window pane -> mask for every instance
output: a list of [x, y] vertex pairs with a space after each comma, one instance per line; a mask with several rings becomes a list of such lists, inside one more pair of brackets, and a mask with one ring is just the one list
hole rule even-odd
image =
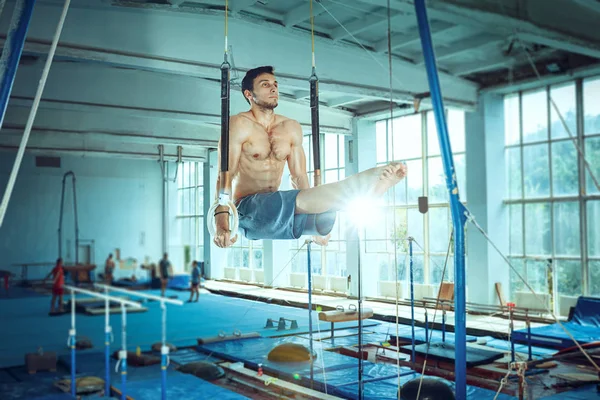
[[430, 256], [430, 284], [434, 284], [436, 285], [442, 283], [442, 273], [443, 275], [443, 282], [454, 282], [454, 260], [453, 256], [449, 256], [446, 263], [446, 255], [442, 256]]
[[429, 209], [429, 240], [430, 252], [437, 252], [444, 253], [448, 251], [449, 231], [449, 221], [448, 208], [444, 207], [433, 207]]
[[423, 251], [420, 249], [424, 247], [423, 225], [423, 215], [416, 209], [408, 209], [408, 236], [412, 236], [418, 244], [413, 247], [413, 252]]
[[509, 251], [511, 255], [523, 255], [523, 223], [522, 214], [523, 206], [520, 204], [509, 205], [510, 231], [510, 247]]
[[522, 198], [523, 194], [522, 193], [521, 164], [521, 150], [519, 146], [505, 149], [506, 159], [506, 176], [508, 199], [515, 199]]
[[600, 257], [600, 201], [587, 201], [587, 226], [588, 248], [588, 253], [589, 257]]
[[325, 169], [334, 168], [338, 168], [338, 147], [337, 149], [338, 136], [333, 134], [325, 134], [324, 137], [324, 153], [323, 151], [325, 162]]
[[[585, 156], [591, 170], [596, 181], [600, 183], [600, 137], [593, 138], [585, 138]], [[586, 182], [587, 194], [596, 194], [600, 193], [589, 172], [588, 168], [586, 166]]]
[[577, 195], [579, 185], [577, 159], [577, 151], [572, 141], [568, 140], [552, 143], [552, 172], [553, 194], [554, 196]]
[[178, 215], [182, 215], [183, 213], [183, 199], [185, 191], [181, 190], [179, 190], [177, 191], [178, 199]]
[[[527, 274], [527, 280], [529, 284], [534, 290], [537, 293], [549, 293], [548, 286], [548, 265], [546, 261], [530, 260], [526, 260]], [[539, 308], [543, 308], [545, 306], [541, 303], [535, 305]]]
[[428, 161], [429, 189], [429, 203], [449, 203], [448, 195], [448, 191], [446, 187], [445, 175], [441, 157], [430, 157]]
[[454, 155], [454, 163], [456, 174], [456, 179], [458, 180], [459, 196], [461, 201], [465, 201], [467, 193], [466, 190], [466, 158], [465, 154], [460, 154], [458, 155]]
[[520, 144], [520, 130], [519, 107], [519, 98], [517, 94], [504, 97], [504, 119], [505, 141], [506, 145]]
[[338, 135], [338, 140], [339, 160], [339, 167], [341, 168], [345, 167], [345, 136], [343, 135]]
[[593, 260], [595, 261], [590, 260], [588, 264], [589, 270], [589, 290], [591, 296], [600, 297], [600, 261]]
[[420, 157], [422, 153], [421, 134], [421, 114], [417, 114], [409, 116], [396, 118], [392, 122], [393, 130], [393, 146], [390, 144], [393, 148], [393, 154], [394, 160], [403, 160]]
[[556, 256], [579, 256], [580, 254], [579, 202], [561, 202], [554, 204], [554, 251]]
[[259, 270], [263, 269], [263, 250], [261, 249], [256, 249], [258, 250], [253, 250], [253, 268]]
[[550, 105], [551, 111], [551, 136], [553, 139], [567, 137], [577, 137], [577, 126], [575, 88], [575, 84], [568, 84], [570, 85], [552, 87], [550, 92], [551, 98], [555, 105], [556, 105], [568, 127], [571, 135], [568, 133], [560, 119], [558, 114], [552, 104]]
[[189, 187], [190, 185], [189, 167], [190, 163], [188, 162], [184, 163], [180, 166], [182, 167], [180, 173], [184, 174], [183, 175], [183, 187]]
[[585, 134], [589, 134], [600, 133], [600, 79], [591, 79], [589, 80], [585, 80], [583, 84], [584, 120], [584, 130]]
[[387, 121], [376, 121], [376, 137], [377, 159], [377, 163], [380, 163], [388, 161], [387, 156]]
[[180, 218], [182, 231], [181, 237], [182, 239], [182, 245], [191, 245], [191, 234], [190, 218], [182, 218], [181, 220]]
[[582, 271], [581, 262], [578, 260], [557, 260], [556, 271], [558, 294], [561, 295], [573, 296], [582, 295]]
[[[510, 268], [510, 291], [512, 295], [516, 292], [523, 291], [525, 290], [525, 285], [523, 281], [519, 277], [515, 271], [516, 270], [523, 279], [526, 279], [525, 263], [523, 259], [511, 258], [510, 261], [513, 268]], [[515, 296], [511, 296], [512, 299], [515, 300]]]
[[[408, 204], [417, 204], [419, 196], [423, 196], [423, 175], [422, 160], [406, 161], [407, 169], [406, 183], [407, 187], [407, 198]], [[397, 196], [402, 195], [401, 189], [401, 185], [397, 185]]]
[[548, 203], [537, 203], [533, 204], [525, 204], [525, 250], [527, 255], [547, 255], [551, 254], [550, 210]]
[[[413, 254], [413, 283], [424, 283], [424, 259], [423, 255]], [[410, 258], [399, 255], [398, 262], [399, 276], [406, 274], [407, 280], [409, 280], [410, 274]], [[405, 297], [409, 297], [409, 295]]]
[[346, 252], [326, 252], [327, 262], [327, 275], [332, 276], [347, 276], [346, 265]]
[[433, 111], [427, 111], [427, 140], [428, 154], [429, 156], [440, 155], [439, 139], [437, 132], [437, 127]]
[[523, 162], [524, 190], [525, 198], [545, 197], [549, 196], [549, 175], [548, 152], [548, 146], [544, 144], [537, 145], [525, 146], [523, 148]]
[[325, 171], [325, 178], [324, 182], [326, 183], [330, 183], [337, 182], [338, 180], [338, 171], [336, 168], [335, 170], [331, 170]]
[[447, 122], [451, 145], [451, 149], [453, 153], [465, 152], [465, 115], [464, 111], [450, 109], [448, 112]]
[[526, 143], [535, 141], [548, 140], [547, 123], [548, 111], [546, 89], [533, 92], [523, 93], [522, 100], [523, 138], [523, 142]]
[[183, 199], [182, 214], [185, 215], [189, 215], [190, 213], [190, 189], [184, 189], [181, 191], [183, 195]]
[[189, 165], [189, 184], [190, 186], [194, 186], [197, 184], [196, 177], [196, 163], [194, 162], [190, 162]]

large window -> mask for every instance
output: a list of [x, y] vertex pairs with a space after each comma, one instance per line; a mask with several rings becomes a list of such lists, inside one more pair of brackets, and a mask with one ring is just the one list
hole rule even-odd
[[[338, 212], [336, 221], [328, 245], [324, 247], [315, 245], [312, 247], [311, 260], [312, 272], [319, 275], [338, 276], [346, 276], [346, 263], [345, 216], [343, 212]], [[343, 135], [326, 134], [321, 136], [321, 183], [332, 183], [345, 178], [345, 139]], [[292, 245], [290, 256], [294, 258], [291, 262], [292, 272], [307, 272], [307, 254], [305, 246], [297, 255], [296, 252], [304, 245], [304, 240], [300, 239]], [[314, 169], [312, 142], [312, 135], [305, 135], [303, 144], [306, 156], [309, 181], [310, 186], [313, 187]]]
[[192, 260], [203, 261], [204, 257], [203, 248], [204, 217], [203, 214], [203, 163], [191, 162], [185, 162], [178, 166], [177, 183], [177, 198], [178, 202], [177, 215], [177, 224], [180, 230], [180, 248], [183, 253], [184, 269], [189, 270]]
[[[510, 222], [509, 252], [513, 264], [535, 291], [553, 294], [557, 311], [560, 303], [560, 296], [600, 295], [600, 205], [599, 193], [585, 166], [584, 159], [577, 151], [579, 146], [597, 177], [600, 171], [600, 79], [588, 79], [509, 95], [504, 98], [505, 122], [506, 200]], [[511, 293], [527, 289], [511, 270]], [[559, 116], [552, 103], [552, 99], [560, 112]]]
[[[401, 161], [406, 163], [408, 171], [406, 179], [386, 193], [384, 216], [378, 219], [378, 223], [369, 225], [365, 232], [366, 263], [378, 267], [380, 281], [407, 280], [409, 271], [408, 243], [406, 237], [413, 237], [413, 263], [414, 279], [415, 283], [436, 284], [440, 283], [448, 249], [452, 224], [449, 206], [449, 199], [434, 117], [432, 111], [376, 122], [377, 165], [384, 165], [392, 161]], [[461, 201], [466, 201], [465, 182], [465, 141], [464, 112], [450, 109], [447, 114], [447, 121]], [[444, 281], [453, 281], [453, 250], [450, 245], [450, 253]], [[419, 213], [418, 200], [420, 196], [428, 196], [429, 211], [424, 214]]]

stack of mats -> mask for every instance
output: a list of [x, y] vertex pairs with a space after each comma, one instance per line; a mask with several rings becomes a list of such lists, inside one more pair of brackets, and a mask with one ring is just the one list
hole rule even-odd
[[[600, 298], [586, 297], [581, 296], [578, 300], [571, 320], [562, 324], [577, 341], [582, 344], [600, 341]], [[546, 325], [548, 326], [531, 328], [531, 338], [529, 341], [527, 329], [514, 331], [512, 337], [515, 342], [536, 344], [542, 346], [561, 349], [576, 346], [573, 341], [559, 324]]]
[[[297, 337], [287, 337], [285, 338], [253, 338], [211, 343], [198, 346], [199, 350], [210, 355], [237, 362], [243, 362], [250, 368], [256, 369], [260, 363], [265, 373], [310, 387], [310, 363], [286, 363], [269, 361], [266, 356], [275, 346], [285, 343], [297, 343], [309, 347], [309, 340]], [[328, 345], [313, 341], [313, 348], [317, 355], [313, 370], [313, 386], [316, 390], [344, 398], [353, 399], [358, 399], [358, 359], [323, 350]], [[398, 382], [398, 371], [400, 375], [401, 385], [421, 375], [401, 366], [400, 372], [395, 365], [383, 364], [374, 364], [364, 360], [363, 367], [364, 400], [373, 400], [397, 398]], [[474, 387], [468, 387], [468, 399], [477, 400], [492, 400], [497, 393], [491, 391]], [[499, 395], [498, 400], [511, 400], [516, 398], [504, 395]]]

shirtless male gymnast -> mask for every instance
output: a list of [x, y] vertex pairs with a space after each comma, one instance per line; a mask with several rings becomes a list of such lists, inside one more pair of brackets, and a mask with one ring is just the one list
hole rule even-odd
[[[303, 147], [303, 134], [300, 124], [296, 121], [273, 113], [278, 104], [278, 84], [272, 67], [266, 66], [249, 70], [242, 81], [242, 94], [250, 105], [250, 110], [231, 117], [229, 133], [229, 171], [232, 182], [232, 198], [238, 210], [239, 227], [248, 239], [296, 239], [305, 234], [315, 235], [315, 242], [325, 245], [335, 220], [336, 211], [342, 209], [357, 196], [381, 196], [392, 186], [401, 181], [406, 176], [406, 166], [401, 163], [393, 163], [361, 172], [340, 181], [310, 188], [306, 166], [306, 158]], [[225, 248], [235, 243], [237, 238], [230, 235], [228, 206], [218, 206], [215, 211], [216, 234], [213, 240], [218, 247]], [[294, 190], [283, 191], [279, 190], [286, 161]], [[220, 185], [220, 170], [217, 181], [217, 198]], [[219, 161], [222, 143], [219, 143]]]

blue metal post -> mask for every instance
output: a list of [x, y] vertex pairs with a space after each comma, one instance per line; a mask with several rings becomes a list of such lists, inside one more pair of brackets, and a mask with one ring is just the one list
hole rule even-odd
[[314, 365], [313, 358], [313, 340], [312, 317], [312, 286], [311, 247], [311, 243], [312, 242], [308, 241], [307, 246], [307, 262], [308, 266], [307, 270], [308, 286], [308, 302], [309, 324], [309, 331], [310, 351], [311, 363], [310, 367], [311, 389], [313, 388]]
[[14, 9], [9, 31], [4, 46], [0, 60], [0, 130], [2, 126], [9, 99], [22, 53], [32, 15], [35, 3], [35, 0], [17, 0]]
[[[409, 268], [410, 274], [410, 287], [411, 309], [411, 319], [412, 341], [412, 358], [411, 360], [413, 364], [416, 363], [415, 335], [414, 295], [414, 286], [413, 263], [413, 238], [409, 237], [409, 256], [410, 270]], [[399, 345], [397, 342], [396, 344], [398, 347]], [[399, 340], [399, 338], [396, 339]]]
[[167, 381], [167, 377], [168, 357], [169, 349], [166, 344], [166, 314], [167, 310], [164, 302], [161, 302], [162, 314], [162, 335], [161, 358], [161, 370], [162, 396], [162, 400], [166, 400]]
[[460, 202], [454, 165], [447, 126], [445, 113], [428, 19], [425, 0], [415, 0], [415, 7], [419, 28], [424, 59], [428, 77], [432, 102], [435, 116], [439, 142], [450, 201], [454, 231], [455, 297], [455, 375], [456, 391], [455, 396], [457, 400], [466, 400], [466, 298], [465, 294], [466, 282], [464, 251], [464, 226], [466, 221], [465, 208]]
[[105, 396], [110, 397], [110, 352], [111, 332], [111, 328], [109, 325], [105, 330]]
[[121, 364], [121, 375], [122, 379], [121, 396], [121, 400], [127, 400], [126, 392], [127, 374], [127, 354], [126, 331], [126, 311], [125, 304], [121, 302], [122, 322], [122, 349], [119, 356]]
[[445, 343], [446, 331], [446, 314], [445, 310], [443, 310], [442, 319], [442, 342]]
[[110, 306], [108, 297], [109, 293], [108, 288], [106, 288], [104, 293], [108, 296], [105, 299], [105, 396], [110, 397], [110, 358], [110, 349], [111, 341], [112, 329], [110, 325]]
[[429, 335], [428, 328], [429, 330], [428, 323], [428, 313], [426, 307], [425, 310], [425, 330], [425, 342], [428, 343], [429, 341]]
[[75, 318], [76, 302], [74, 289], [70, 291], [71, 297], [71, 328], [69, 331], [69, 338], [68, 342], [71, 349], [71, 394], [74, 398], [76, 395], [76, 381], [75, 377], [76, 373], [76, 333]]

